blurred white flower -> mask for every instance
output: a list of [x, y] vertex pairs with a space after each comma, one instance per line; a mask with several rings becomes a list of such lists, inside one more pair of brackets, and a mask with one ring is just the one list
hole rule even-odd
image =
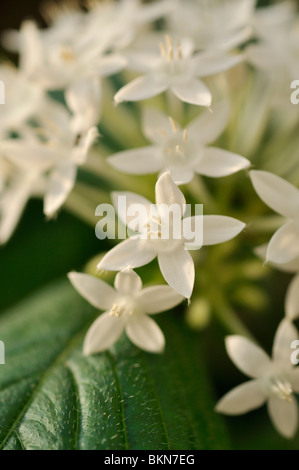
[[253, 14], [256, 0], [180, 0], [179, 4], [168, 17], [168, 23], [170, 30], [182, 37], [187, 36], [192, 38], [197, 48], [204, 50], [211, 49], [230, 50], [240, 45], [250, 37], [252, 30], [251, 25], [251, 21]]
[[6, 63], [0, 64], [0, 80], [4, 83], [5, 105], [0, 105], [0, 136], [4, 136], [13, 131], [20, 132], [24, 122], [38, 113], [39, 109], [43, 102], [44, 98], [44, 94], [40, 88], [26, 79], [22, 73], [12, 65]]
[[178, 98], [182, 101], [192, 104], [203, 106], [210, 106], [212, 99], [211, 92], [205, 84], [199, 78], [206, 77], [228, 69], [234, 66], [242, 60], [242, 55], [231, 55], [221, 52], [194, 53], [194, 49], [193, 45], [190, 41], [174, 42], [170, 36], [166, 35], [165, 44], [160, 42], [160, 53], [153, 53], [144, 50], [144, 54], [131, 52], [129, 62], [130, 68], [134, 69], [139, 72], [143, 72], [146, 74], [135, 79], [120, 89], [116, 94], [114, 98], [116, 103], [127, 101], [137, 101], [153, 97], [169, 89]]
[[0, 244], [6, 243], [12, 235], [20, 219], [28, 201], [33, 196], [39, 196], [44, 189], [44, 180], [41, 172], [37, 169], [32, 168], [27, 171], [19, 168], [3, 157], [0, 150], [0, 222]]
[[[186, 206], [185, 197], [173, 181], [169, 173], [163, 173], [156, 184], [156, 210], [154, 215], [151, 210], [153, 205], [146, 199], [134, 193], [113, 193], [114, 206], [119, 209], [117, 202], [120, 195], [126, 197], [126, 213], [118, 212], [119, 217], [127, 227], [136, 230], [131, 224], [128, 214], [132, 205], [137, 204], [142, 204], [146, 210], [146, 214], [140, 229], [140, 233], [131, 237], [117, 245], [104, 256], [98, 266], [99, 270], [117, 271], [128, 266], [135, 268], [148, 264], [157, 257], [162, 275], [168, 284], [180, 294], [189, 299], [193, 290], [195, 274], [194, 263], [192, 258], [188, 251], [194, 237], [194, 225], [196, 228], [196, 219], [203, 216], [186, 217], [182, 219]], [[231, 217], [207, 215], [203, 218], [203, 236], [202, 245], [212, 245], [225, 242], [237, 236], [243, 229], [245, 224]], [[170, 228], [169, 214], [166, 209], [174, 205], [179, 208], [181, 220], [177, 221], [182, 228], [176, 239]], [[169, 238], [161, 238], [163, 233], [169, 234]]]
[[226, 348], [229, 356], [234, 363], [241, 371], [253, 379], [235, 388], [224, 396], [218, 403], [216, 408], [218, 412], [230, 415], [236, 415], [246, 413], [261, 406], [267, 402], [268, 412], [276, 430], [286, 438], [293, 438], [298, 426], [298, 406], [293, 394], [299, 392], [299, 369], [292, 366], [291, 359], [291, 344], [294, 340], [298, 340], [298, 331], [289, 320], [285, 319], [279, 325], [274, 341], [272, 361], [261, 348], [249, 340], [239, 336], [230, 336], [226, 338]]
[[165, 346], [165, 338], [158, 325], [148, 315], [155, 314], [173, 308], [181, 302], [184, 298], [167, 286], [163, 285], [154, 286], [142, 289], [142, 280], [132, 269], [128, 268], [116, 274], [114, 288], [102, 281], [89, 275], [73, 272], [68, 276], [75, 289], [93, 306], [101, 310], [107, 310], [91, 326], [84, 340], [83, 351], [85, 355], [93, 354], [106, 350], [116, 342], [124, 331], [132, 342], [139, 348], [152, 353], [162, 353]]
[[187, 184], [193, 179], [194, 173], [212, 177], [220, 177], [230, 175], [250, 166], [250, 162], [245, 158], [222, 149], [207, 146], [221, 134], [228, 122], [229, 110], [227, 102], [215, 106], [213, 113], [208, 111], [201, 115], [189, 124], [184, 130], [171, 118], [157, 110], [151, 109], [145, 109], [143, 116], [143, 131], [147, 138], [152, 142], [152, 146], [120, 152], [108, 158], [108, 162], [117, 169], [130, 174], [143, 174], [154, 173], [169, 170], [172, 178], [176, 184]]
[[294, 186], [280, 177], [271, 173], [264, 171], [252, 170], [250, 174], [253, 186], [260, 198], [272, 209], [287, 219], [286, 223], [282, 227], [277, 230], [271, 239], [268, 246], [266, 256], [266, 261], [277, 264], [285, 264], [296, 260], [299, 256], [299, 190]]
[[126, 61], [122, 55], [107, 52], [108, 45], [106, 37], [99, 38], [85, 34], [85, 22], [83, 21], [77, 29], [66, 28], [61, 35], [60, 29], [55, 35], [55, 29], [45, 30], [38, 29], [37, 25], [32, 21], [25, 21], [22, 25], [19, 33], [19, 38], [20, 66], [25, 76], [29, 79], [45, 89], [51, 90], [67, 88], [76, 83], [89, 78], [108, 76], [118, 72], [126, 65]]
[[70, 117], [65, 108], [54, 103], [51, 106], [49, 102], [48, 105], [44, 110], [45, 114], [40, 114], [39, 119], [42, 124], [42, 128], [28, 128], [26, 136], [18, 139], [7, 139], [0, 142], [0, 153], [20, 169], [25, 175], [33, 173], [43, 174], [45, 176], [44, 201], [44, 212], [48, 217], [52, 217], [64, 203], [72, 189], [75, 183], [77, 171], [77, 167], [85, 163], [89, 150], [98, 134], [97, 129], [93, 127], [86, 131], [78, 135], [71, 130], [70, 123]]
[[298, 23], [296, 23], [296, 6], [295, 2], [283, 2], [278, 4], [263, 8], [257, 10], [253, 23], [256, 31], [256, 35], [259, 39], [258, 43], [248, 45], [245, 53], [249, 62], [256, 67], [268, 73], [278, 87], [285, 87], [289, 90], [290, 82], [298, 77], [299, 73], [299, 32]]

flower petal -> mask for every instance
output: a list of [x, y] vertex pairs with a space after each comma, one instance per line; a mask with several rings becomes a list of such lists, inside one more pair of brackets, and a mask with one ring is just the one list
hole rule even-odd
[[161, 170], [162, 166], [162, 160], [161, 149], [155, 146], [146, 147], [137, 149], [129, 150], [117, 153], [111, 156], [107, 159], [108, 163], [115, 168], [125, 173], [141, 175], [149, 174], [153, 173], [157, 173]]
[[158, 254], [158, 260], [160, 269], [163, 276], [166, 281], [173, 289], [186, 298], [190, 298], [191, 297], [194, 285], [195, 273], [194, 263], [192, 258], [188, 251], [184, 249], [182, 244], [182, 246], [171, 252], [162, 252]]
[[294, 186], [280, 177], [269, 172], [253, 170], [250, 173], [251, 180], [256, 192], [263, 201], [272, 209], [276, 212], [286, 217], [292, 218], [298, 216], [299, 206], [299, 190]]
[[194, 120], [187, 126], [188, 135], [191, 140], [199, 143], [200, 144], [209, 144], [215, 141], [222, 133], [225, 129], [228, 123], [229, 117], [230, 107], [228, 101], [223, 101], [216, 104], [212, 106], [212, 112], [209, 110], [207, 110]]
[[286, 297], [285, 308], [286, 315], [290, 320], [294, 320], [298, 318], [299, 316], [299, 274], [297, 274], [292, 280], [288, 288]]
[[203, 246], [213, 245], [225, 242], [235, 237], [244, 229], [245, 225], [244, 223], [236, 219], [229, 217], [225, 216], [211, 215], [203, 215]]
[[62, 164], [58, 167], [51, 173], [48, 190], [45, 196], [44, 205], [44, 211], [45, 215], [49, 216], [53, 216], [57, 211], [63, 204], [67, 198], [74, 186], [77, 172], [76, 166], [71, 162], [66, 163]]
[[213, 147], [209, 147], [204, 149], [202, 158], [195, 169], [196, 172], [202, 175], [213, 177], [222, 177], [227, 176], [233, 174], [250, 166], [250, 161], [243, 157], [228, 151], [221, 149]]
[[193, 80], [190, 80], [183, 83], [172, 86], [171, 90], [181, 101], [192, 104], [196, 105], [209, 107], [212, 101], [212, 97], [211, 93], [209, 89], [203, 82], [199, 80], [194, 78]]
[[298, 425], [298, 408], [296, 400], [292, 395], [290, 402], [281, 399], [274, 396], [269, 398], [268, 403], [268, 411], [271, 419], [276, 430], [282, 435], [287, 438], [291, 438], [295, 435]]
[[97, 278], [93, 276], [82, 273], [75, 272], [71, 272], [67, 275], [70, 281], [79, 294], [93, 306], [98, 309], [103, 310], [108, 310], [116, 301], [119, 296], [115, 290], [108, 284]]
[[103, 351], [107, 349], [115, 343], [119, 338], [124, 330], [124, 322], [122, 318], [111, 316], [107, 312], [103, 314], [93, 323], [88, 331], [84, 341], [83, 350], [83, 355], [88, 355], [98, 353]]
[[161, 285], [159, 286], [153, 286], [143, 289], [138, 296], [138, 301], [141, 305], [143, 309], [146, 313], [151, 314], [159, 313], [164, 311], [169, 310], [176, 306], [184, 300], [184, 297], [168, 286]]
[[178, 167], [170, 166], [169, 169], [170, 175], [173, 180], [177, 185], [181, 185], [188, 184], [193, 179], [194, 175], [194, 171], [195, 170], [182, 167]]
[[156, 81], [154, 78], [149, 75], [147, 76], [142, 76], [137, 78], [120, 89], [115, 95], [114, 99], [116, 103], [120, 103], [124, 101], [137, 101], [147, 99], [155, 96], [165, 91], [168, 87], [168, 85], [164, 83]]
[[116, 276], [114, 284], [115, 288], [120, 294], [125, 295], [134, 295], [139, 292], [142, 288], [142, 281], [140, 277], [130, 268], [126, 268], [119, 272]]
[[156, 256], [156, 252], [152, 251], [147, 240], [143, 240], [137, 237], [130, 237], [130, 238], [120, 243], [112, 249], [106, 254], [98, 265], [97, 270], [119, 271], [127, 267], [136, 268], [150, 263]]
[[210, 76], [229, 69], [233, 67], [239, 63], [243, 60], [242, 54], [234, 55], [225, 54], [221, 52], [216, 53], [200, 53], [196, 55], [193, 59], [197, 72], [200, 77], [205, 77]]
[[262, 376], [264, 372], [271, 363], [269, 356], [258, 346], [248, 339], [241, 336], [234, 335], [226, 337], [225, 341], [226, 345], [227, 352], [230, 358], [237, 367], [245, 374], [252, 378], [258, 378]]
[[169, 172], [164, 172], [159, 178], [156, 184], [155, 190], [156, 198], [156, 202], [159, 210], [159, 205], [164, 204], [168, 206], [174, 205], [178, 205], [180, 207], [182, 216], [183, 217], [186, 201], [184, 195], [172, 179]]
[[[135, 193], [127, 192], [116, 192], [116, 191], [111, 194], [113, 204], [117, 212], [120, 219], [124, 225], [130, 228], [135, 231], [135, 226], [134, 221], [138, 214], [138, 222], [140, 218], [140, 225], [146, 224], [148, 221], [151, 215], [157, 215], [157, 210], [155, 207], [155, 205], [145, 198]], [[135, 205], [136, 212], [133, 210]]]
[[126, 329], [126, 333], [130, 340], [139, 348], [152, 353], [162, 353], [164, 349], [165, 345], [165, 339], [163, 334], [160, 328], [153, 319], [150, 318], [146, 315], [140, 314], [132, 317], [132, 318], [127, 325]]
[[126, 60], [123, 56], [116, 54], [110, 54], [100, 58], [94, 65], [94, 70], [99, 73], [100, 76], [109, 76], [119, 72], [121, 70], [127, 65], [127, 61]]
[[258, 408], [264, 404], [266, 400], [266, 396], [262, 391], [259, 380], [251, 380], [233, 389], [224, 396], [218, 403], [216, 407], [216, 411], [226, 414], [230, 415], [234, 415], [243, 414], [248, 412], [254, 409]]
[[295, 326], [287, 319], [283, 319], [280, 324], [278, 328], [274, 339], [273, 346], [273, 351], [272, 355], [274, 361], [282, 362], [286, 367], [292, 367], [291, 358], [291, 344], [294, 340], [298, 340], [299, 338], [298, 332]]
[[266, 261], [275, 263], [279, 264], [283, 264], [288, 263], [295, 260], [299, 255], [299, 224], [292, 221], [285, 224], [279, 229], [275, 233], [271, 239], [268, 246], [267, 250]]

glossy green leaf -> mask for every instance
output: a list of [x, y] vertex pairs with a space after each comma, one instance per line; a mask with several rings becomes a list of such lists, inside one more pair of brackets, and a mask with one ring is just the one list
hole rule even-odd
[[81, 352], [83, 338], [97, 312], [79, 297], [66, 280], [50, 287], [0, 317], [0, 338], [6, 345], [6, 364], [0, 366], [0, 449], [64, 450], [73, 449], [102, 449], [106, 450], [137, 449], [161, 450], [224, 449], [228, 447], [226, 432], [221, 419], [213, 410], [214, 402], [201, 356], [199, 337], [187, 329], [174, 312], [156, 316], [165, 333], [167, 341], [165, 354], [157, 356], [139, 351], [124, 337], [108, 352], [85, 358]]

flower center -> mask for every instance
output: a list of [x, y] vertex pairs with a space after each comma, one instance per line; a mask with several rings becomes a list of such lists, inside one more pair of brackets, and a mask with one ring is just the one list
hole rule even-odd
[[280, 399], [291, 403], [291, 399], [293, 392], [291, 385], [283, 376], [277, 376], [275, 377], [271, 377], [269, 380], [268, 386], [270, 390], [270, 393]]
[[71, 63], [75, 62], [76, 58], [76, 56], [73, 50], [70, 46], [63, 46], [60, 51], [60, 55], [62, 60], [66, 63]]
[[119, 317], [117, 318], [124, 316], [131, 316], [136, 313], [137, 313], [138, 310], [136, 304], [130, 299], [126, 298], [122, 298], [117, 302], [113, 305], [109, 313], [110, 316]]
[[165, 38], [165, 43], [161, 43], [159, 44], [162, 61], [160, 71], [162, 77], [170, 79], [175, 83], [178, 83], [186, 80], [186, 78], [189, 78], [188, 70], [188, 66], [189, 62], [184, 56], [181, 44], [179, 42], [175, 44], [170, 36], [166, 35]]

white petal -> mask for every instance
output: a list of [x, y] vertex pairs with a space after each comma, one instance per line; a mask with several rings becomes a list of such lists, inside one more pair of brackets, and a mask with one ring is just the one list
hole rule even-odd
[[119, 297], [117, 293], [110, 285], [106, 283], [101, 280], [89, 275], [82, 273], [72, 272], [67, 275], [70, 281], [74, 287], [80, 294], [83, 298], [87, 300], [92, 306], [101, 310], [105, 310], [110, 309], [117, 299]]
[[266, 395], [262, 392], [260, 384], [258, 380], [251, 380], [233, 389], [224, 396], [218, 403], [216, 407], [216, 411], [226, 414], [230, 415], [234, 415], [243, 414], [248, 412], [254, 409], [258, 408], [264, 404], [266, 400]]
[[88, 331], [84, 341], [83, 350], [83, 355], [88, 355], [98, 353], [103, 351], [107, 349], [115, 343], [119, 338], [124, 330], [124, 322], [122, 318], [111, 316], [107, 312], [103, 314], [93, 323]]
[[52, 216], [60, 208], [67, 198], [73, 187], [75, 183], [76, 176], [77, 170], [76, 166], [70, 162], [62, 164], [58, 167], [51, 173], [48, 190], [47, 191], [44, 202], [44, 213], [48, 216]]
[[30, 178], [17, 178], [11, 187], [7, 189], [0, 199], [0, 244], [4, 244], [8, 241], [16, 227], [20, 219], [24, 209], [30, 197], [33, 183]]
[[299, 367], [295, 367], [287, 373], [287, 380], [289, 380], [291, 386], [293, 391], [296, 393], [299, 393]]
[[195, 273], [194, 263], [192, 258], [188, 251], [181, 247], [171, 252], [162, 252], [158, 254], [158, 260], [160, 269], [163, 276], [166, 281], [173, 289], [186, 298], [190, 298], [191, 297], [194, 285]]
[[194, 57], [193, 61], [195, 64], [197, 72], [200, 77], [205, 77], [216, 74], [223, 71], [230, 69], [243, 60], [243, 56], [239, 54], [240, 55], [228, 55], [221, 53], [211, 53], [209, 54], [199, 54]]
[[230, 358], [239, 369], [245, 374], [252, 378], [258, 378], [262, 376], [264, 372], [271, 363], [269, 356], [258, 346], [251, 341], [246, 338], [239, 336], [234, 335], [226, 337], [226, 346], [227, 352]]
[[115, 288], [120, 294], [125, 295], [136, 295], [142, 288], [142, 281], [140, 277], [130, 268], [126, 268], [116, 275], [114, 284]]
[[227, 176], [233, 174], [250, 166], [250, 162], [246, 158], [225, 150], [213, 147], [209, 147], [204, 149], [202, 158], [198, 164], [195, 169], [199, 174], [211, 177], [222, 177]]
[[177, 205], [180, 207], [182, 216], [183, 216], [185, 208], [186, 201], [184, 196], [178, 187], [174, 182], [168, 172], [164, 172], [159, 178], [156, 184], [155, 190], [156, 198], [156, 205], [164, 204], [168, 206], [173, 205]]
[[247, 60], [256, 67], [260, 68], [263, 70], [271, 71], [277, 69], [281, 64], [281, 62], [277, 55], [271, 47], [272, 46], [261, 44], [252, 44], [247, 47], [245, 52]]
[[132, 237], [120, 243], [108, 252], [101, 261], [97, 267], [99, 270], [118, 271], [127, 267], [135, 268], [146, 265], [152, 261], [156, 256], [156, 252], [154, 252], [149, 248], [148, 240], [144, 240], [134, 237]]
[[148, 352], [155, 353], [162, 353], [164, 349], [165, 345], [165, 339], [163, 334], [161, 330], [154, 320], [153, 320], [146, 315], [141, 314], [132, 317], [128, 324], [126, 328], [126, 333], [130, 340], [138, 347]]
[[208, 87], [201, 81], [197, 79], [192, 79], [194, 80], [187, 81], [181, 84], [174, 85], [171, 89], [174, 94], [182, 101], [188, 103], [196, 105], [210, 107], [212, 100], [212, 96], [210, 91]]
[[[113, 192], [111, 195], [114, 206], [122, 223], [130, 228], [135, 229], [133, 222], [137, 216], [137, 213], [135, 213], [134, 207], [135, 205], [136, 212], [139, 207], [138, 215], [140, 212], [140, 224], [146, 224], [149, 219], [151, 214], [155, 215], [157, 212], [155, 205], [145, 198], [135, 193], [127, 192]], [[132, 211], [132, 215], [129, 211], [131, 207]]]
[[269, 243], [267, 251], [266, 260], [273, 263], [282, 264], [288, 263], [295, 260], [299, 255], [299, 224], [294, 222], [288, 222], [275, 232]]
[[295, 326], [287, 319], [283, 319], [280, 324], [278, 328], [274, 339], [273, 348], [273, 353], [272, 353], [274, 361], [282, 362], [287, 367], [291, 367], [291, 344], [294, 340], [298, 340], [299, 338], [298, 332]]
[[298, 318], [299, 316], [299, 274], [297, 274], [292, 280], [288, 288], [286, 297], [285, 308], [286, 315], [290, 320], [294, 320]]
[[115, 168], [125, 173], [141, 175], [149, 174], [153, 173], [157, 173], [161, 170], [162, 166], [162, 153], [160, 147], [150, 146], [152, 147], [147, 147], [120, 152], [111, 156], [107, 159], [108, 163]]
[[94, 125], [93, 127], [89, 128], [85, 134], [80, 138], [78, 143], [74, 148], [72, 152], [72, 159], [76, 164], [77, 165], [83, 165], [87, 159], [88, 153], [91, 147], [95, 141], [99, 134], [97, 129]]
[[184, 241], [185, 239], [185, 248], [194, 250], [199, 249], [203, 246], [203, 216], [198, 214], [197, 216], [185, 217], [182, 222]]
[[153, 286], [143, 289], [138, 296], [138, 301], [141, 305], [143, 309], [146, 313], [151, 314], [159, 313], [164, 311], [169, 310], [176, 306], [184, 300], [184, 297], [179, 294], [170, 287], [168, 286], [161, 285], [159, 286]]
[[209, 215], [203, 215], [203, 245], [213, 245], [225, 242], [235, 237], [244, 229], [245, 225], [244, 223], [236, 219], [229, 217], [225, 216]]
[[203, 144], [209, 144], [215, 141], [222, 133], [225, 129], [228, 123], [229, 117], [230, 107], [228, 101], [224, 101], [216, 104], [212, 106], [212, 111], [207, 110], [194, 120], [187, 126], [188, 136], [193, 141]]
[[175, 184], [180, 185], [188, 184], [193, 178], [194, 177], [194, 173], [193, 169], [190, 169], [182, 167], [177, 167], [171, 166], [170, 165], [169, 170], [171, 177], [175, 183]]
[[48, 170], [57, 160], [57, 152], [55, 148], [51, 148], [43, 144], [14, 140], [8, 140], [0, 142], [0, 152], [4, 155], [17, 166], [25, 170]]
[[257, 193], [262, 200], [272, 209], [283, 216], [292, 218], [298, 216], [299, 206], [299, 190], [294, 186], [277, 175], [264, 171], [254, 170], [250, 172], [252, 183]]
[[156, 81], [153, 77], [149, 76], [143, 76], [139, 77], [123, 87], [117, 92], [114, 98], [116, 103], [120, 103], [124, 101], [137, 101], [147, 99], [155, 96], [163, 92], [168, 88], [167, 84]]
[[86, 79], [73, 83], [67, 90], [65, 94], [66, 103], [74, 115], [71, 124], [71, 129], [75, 134], [79, 134], [88, 130], [92, 126], [96, 125], [98, 122], [100, 117], [101, 101], [101, 89], [99, 79], [97, 76], [92, 78]]
[[269, 414], [274, 426], [278, 432], [282, 435], [287, 438], [291, 438], [295, 435], [298, 425], [298, 408], [297, 403], [294, 397], [291, 397], [291, 403], [276, 397], [270, 397], [268, 403], [268, 410]]
[[125, 58], [120, 55], [116, 54], [111, 54], [100, 58], [94, 65], [94, 69], [98, 72], [100, 76], [109, 76], [119, 72], [121, 70], [127, 65], [127, 62]]
[[[167, 140], [173, 136], [173, 128], [170, 121], [169, 117], [160, 111], [152, 108], [145, 108], [142, 115], [142, 122], [143, 132], [146, 137], [152, 142], [159, 145], [164, 144]], [[176, 124], [178, 130], [180, 130], [179, 124]]]

